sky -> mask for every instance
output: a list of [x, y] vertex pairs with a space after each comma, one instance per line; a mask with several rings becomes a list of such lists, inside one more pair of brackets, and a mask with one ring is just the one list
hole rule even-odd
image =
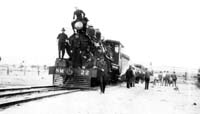
[[200, 68], [200, 56], [199, 51], [200, 47], [199, 43], [200, 33], [200, 0], [0, 0], [0, 55], [2, 59], [0, 64], [8, 63], [9, 64], [20, 64], [23, 60], [27, 64], [41, 64], [54, 65], [55, 60], [58, 56], [57, 47], [57, 35], [61, 32], [61, 28], [65, 27], [67, 36], [72, 35], [71, 23], [75, 7], [82, 9], [86, 14], [89, 20], [89, 24], [93, 25], [95, 28], [99, 28], [106, 40], [107, 39], [119, 40], [125, 47], [124, 49], [126, 54], [130, 56], [132, 62], [147, 65], [151, 63], [154, 66], [170, 66], [194, 68]]

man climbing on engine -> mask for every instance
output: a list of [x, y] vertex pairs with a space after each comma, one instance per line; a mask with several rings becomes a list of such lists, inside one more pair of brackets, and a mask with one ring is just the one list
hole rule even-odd
[[[59, 34], [57, 38], [58, 40], [58, 52], [59, 58], [63, 59], [65, 54], [65, 51], [66, 45], [68, 49], [69, 47], [70, 46], [65, 44], [67, 43], [66, 40], [68, 40], [68, 36], [64, 33], [65, 31], [64, 27], [63, 29], [62, 27], [62, 33]], [[68, 54], [69, 54], [69, 53], [68, 52]]]
[[[72, 24], [72, 28], [74, 32], [79, 32], [77, 31], [75, 31], [75, 29], [82, 29], [82, 31], [80, 30], [79, 31], [80, 32], [84, 31], [85, 32], [86, 31], [86, 27], [87, 23], [89, 20], [88, 20], [86, 16], [85, 18], [85, 14], [80, 8], [79, 10], [76, 6], [75, 8], [76, 10], [74, 12], [73, 17], [74, 21], [70, 24]], [[76, 25], [78, 28], [75, 28]]]
[[82, 10], [77, 8], [78, 7], [75, 7], [76, 11], [75, 9], [73, 16], [73, 18], [74, 20], [76, 16], [76, 20], [80, 20], [79, 21], [84, 19], [85, 18], [85, 14]]
[[82, 67], [82, 63], [81, 58], [82, 57], [81, 54], [81, 43], [80, 34], [74, 34], [72, 37], [71, 43], [72, 51], [72, 59], [73, 67], [76, 68], [80, 67], [81, 68]]

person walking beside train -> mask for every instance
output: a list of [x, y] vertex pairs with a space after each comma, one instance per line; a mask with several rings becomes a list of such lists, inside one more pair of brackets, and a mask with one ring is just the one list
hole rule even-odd
[[62, 33], [59, 34], [57, 38], [58, 40], [58, 52], [59, 58], [62, 58], [63, 60], [65, 53], [66, 40], [68, 40], [68, 36], [64, 33], [65, 31], [64, 27], [63, 29], [62, 27]]
[[100, 47], [97, 51], [96, 56], [98, 57], [97, 60], [96, 64], [97, 66], [97, 74], [99, 79], [100, 85], [100, 89], [101, 93], [105, 93], [106, 83], [107, 79], [106, 78], [106, 73], [105, 73], [107, 69], [106, 68], [106, 63], [103, 51]]
[[105, 69], [98, 69], [97, 72], [99, 76], [100, 85], [100, 89], [101, 93], [105, 94], [103, 93], [105, 93], [106, 83], [106, 76], [104, 70]]
[[132, 69], [131, 84], [130, 86], [133, 87], [135, 87], [135, 68], [134, 67], [130, 69]]
[[150, 78], [150, 74], [147, 70], [145, 73], [145, 90], [148, 90], [149, 86]]
[[132, 70], [130, 65], [126, 72], [126, 76], [127, 88], [128, 88], [132, 87], [132, 83], [130, 82], [133, 80], [131, 80], [133, 76], [133, 71]]
[[172, 80], [172, 86], [175, 86], [176, 88], [177, 77], [175, 72], [173, 72], [172, 76], [171, 74]]
[[136, 79], [135, 81], [136, 75], [135, 68], [134, 68], [132, 80], [132, 84], [134, 88], [135, 87], [135, 83]]
[[167, 71], [164, 71], [163, 74], [163, 85], [166, 86], [167, 86]]

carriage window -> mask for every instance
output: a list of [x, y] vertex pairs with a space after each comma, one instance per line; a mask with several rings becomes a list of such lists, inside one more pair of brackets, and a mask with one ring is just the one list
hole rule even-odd
[[117, 46], [119, 45], [115, 46], [115, 53], [119, 53], [119, 46]]

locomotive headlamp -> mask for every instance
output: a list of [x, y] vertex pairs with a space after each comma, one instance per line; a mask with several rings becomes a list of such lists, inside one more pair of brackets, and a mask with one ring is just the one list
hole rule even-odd
[[80, 21], [79, 21], [75, 23], [75, 27], [78, 31], [79, 30], [83, 28], [83, 23]]

